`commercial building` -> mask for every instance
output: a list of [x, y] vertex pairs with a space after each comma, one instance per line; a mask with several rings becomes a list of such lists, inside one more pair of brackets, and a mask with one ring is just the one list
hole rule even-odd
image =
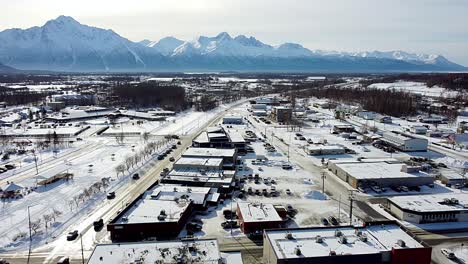
[[173, 184], [177, 184], [190, 186], [207, 187], [219, 188], [219, 191], [223, 193], [229, 192], [234, 186], [234, 178], [235, 170], [208, 170], [200, 169], [182, 168], [171, 170], [168, 174], [164, 176], [161, 180], [162, 183]]
[[434, 179], [432, 176], [422, 172], [416, 171], [412, 173], [407, 173], [407, 165], [394, 159], [376, 159], [359, 158], [357, 159], [350, 159], [332, 160], [328, 161], [328, 169], [341, 179], [350, 185], [355, 188], [376, 185], [381, 187], [398, 186], [418, 186], [433, 183]]
[[199, 239], [195, 240], [174, 241], [158, 242], [143, 242], [129, 243], [107, 244], [98, 244], [94, 249], [87, 263], [90, 264], [117, 263], [182, 263], [215, 264], [228, 263], [222, 257], [219, 251], [217, 240], [211, 239]]
[[419, 126], [415, 125], [410, 127], [410, 131], [411, 133], [425, 135], [427, 133], [428, 129], [427, 127], [423, 126]]
[[355, 130], [354, 126], [345, 124], [337, 124], [333, 126], [332, 131], [335, 133], [350, 133], [355, 132]]
[[312, 145], [307, 147], [307, 153], [310, 155], [338, 155], [343, 154], [346, 152], [344, 147], [331, 145]]
[[428, 144], [428, 140], [426, 139], [418, 138], [414, 138], [400, 133], [392, 132], [385, 132], [384, 131], [382, 140], [386, 142], [396, 148], [402, 151], [410, 152], [413, 151], [427, 151]]
[[187, 169], [210, 170], [221, 170], [223, 165], [223, 159], [221, 158], [204, 158], [202, 157], [200, 158], [182, 157], [174, 163], [173, 168], [174, 169]]
[[206, 131], [202, 132], [198, 137], [193, 140], [192, 146], [198, 148], [235, 148], [240, 153], [245, 153], [246, 143], [244, 138], [241, 133], [236, 130], [219, 126], [217, 127], [208, 127]]
[[137, 241], [150, 238], [155, 238], [159, 239], [177, 236], [182, 229], [191, 213], [193, 206], [193, 202], [186, 197], [180, 197], [176, 200], [155, 199], [150, 195], [144, 194], [133, 202], [120, 213], [107, 225], [107, 229], [110, 233], [112, 241]]
[[279, 123], [287, 123], [291, 121], [292, 119], [292, 107], [278, 106], [277, 107], [273, 107], [272, 116], [275, 121]]
[[285, 229], [264, 230], [263, 264], [300, 264], [309, 263], [332, 264], [354, 263], [365, 264], [401, 264], [405, 263], [420, 264], [430, 264], [432, 248], [424, 246], [421, 242], [416, 240], [397, 225], [392, 222], [382, 222], [368, 225], [364, 227], [347, 226], [333, 227], [320, 227]]
[[218, 159], [222, 159], [222, 169], [230, 169], [234, 170], [237, 160], [237, 151], [235, 148], [225, 149], [195, 147], [191, 147], [185, 151], [182, 155], [183, 158], [195, 158]]
[[270, 204], [259, 203], [237, 202], [237, 215], [239, 219], [240, 225], [241, 230], [246, 234], [251, 233], [257, 231], [261, 231], [265, 229], [276, 228], [280, 227], [281, 224], [284, 223], [283, 219], [278, 213], [274, 205]]
[[[219, 198], [219, 194], [215, 195], [212, 195], [212, 188], [208, 187], [185, 186], [173, 184], [160, 184], [153, 189], [147, 192], [149, 196], [152, 200], [171, 201], [178, 201], [182, 199], [189, 200], [193, 202], [194, 209], [199, 210], [203, 210], [207, 208], [208, 204], [213, 203], [217, 203], [217, 199]], [[217, 191], [214, 188], [213, 191]]]
[[414, 196], [399, 196], [388, 199], [387, 209], [394, 215], [400, 219], [409, 222], [423, 224], [423, 223], [446, 222], [468, 222], [468, 193], [451, 193], [449, 194], [438, 194]]
[[241, 116], [227, 116], [223, 117], [223, 124], [234, 124], [238, 125], [243, 124], [243, 117]]

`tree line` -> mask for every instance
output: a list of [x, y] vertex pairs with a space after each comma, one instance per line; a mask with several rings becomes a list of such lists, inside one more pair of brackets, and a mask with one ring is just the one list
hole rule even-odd
[[120, 104], [135, 107], [162, 107], [169, 110], [176, 111], [180, 111], [185, 109], [189, 106], [186, 100], [185, 90], [183, 87], [171, 84], [162, 84], [154, 82], [148, 82], [146, 83], [120, 83], [113, 86], [113, 95], [117, 97]]
[[0, 102], [5, 102], [9, 105], [14, 105], [34, 103], [42, 101], [50, 94], [46, 92], [29, 91], [31, 90], [21, 89], [16, 89], [0, 86]]

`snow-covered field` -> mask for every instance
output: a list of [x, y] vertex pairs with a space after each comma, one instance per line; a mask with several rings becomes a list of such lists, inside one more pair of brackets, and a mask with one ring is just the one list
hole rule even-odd
[[424, 96], [435, 97], [455, 97], [457, 94], [457, 92], [448, 90], [444, 88], [436, 86], [432, 87], [428, 87], [425, 83], [415, 82], [400, 81], [393, 83], [375, 83], [368, 86], [368, 88], [373, 88], [385, 90], [393, 90], [407, 92], [417, 94]]

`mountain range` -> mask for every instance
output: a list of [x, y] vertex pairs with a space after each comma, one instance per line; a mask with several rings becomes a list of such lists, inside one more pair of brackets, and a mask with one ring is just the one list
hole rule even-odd
[[71, 17], [61, 16], [41, 26], [24, 29], [8, 29], [0, 32], [0, 63], [10, 67], [25, 70], [73, 71], [80, 72], [136, 72], [177, 71], [242, 71], [343, 72], [432, 71], [462, 71], [468, 68], [452, 62], [440, 55], [413, 54], [402, 51], [343, 52], [316, 50], [310, 50], [298, 44], [286, 43], [276, 46], [263, 43], [255, 38], [242, 35], [234, 37], [225, 32], [213, 37], [200, 36], [189, 42], [172, 37], [166, 37], [158, 41], [144, 40], [140, 42], [133, 42], [108, 29], [104, 29], [83, 25]]

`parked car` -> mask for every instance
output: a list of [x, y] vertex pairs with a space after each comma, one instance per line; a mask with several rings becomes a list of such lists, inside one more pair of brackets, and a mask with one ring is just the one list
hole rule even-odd
[[174, 162], [175, 160], [175, 158], [174, 157], [170, 157], [169, 160], [170, 162]]
[[67, 241], [71, 241], [75, 240], [78, 236], [79, 235], [78, 230], [73, 230], [75, 231], [72, 231], [68, 233], [66, 239], [67, 237]]
[[288, 164], [284, 164], [283, 166], [282, 164], [282, 169], [287, 170], [293, 169], [292, 168], [292, 166]]
[[456, 259], [456, 257], [454, 253], [450, 250], [445, 248], [442, 248], [441, 251], [441, 253], [449, 259], [452, 259], [450, 260]]
[[328, 226], [329, 225], [329, 221], [325, 218], [321, 218], [321, 221], [324, 226]]
[[140, 177], [138, 173], [136, 173], [132, 175], [132, 179], [135, 180], [141, 179], [140, 178]]
[[[68, 264], [70, 263], [69, 258], [64, 256], [65, 257], [60, 258], [58, 262], [56, 263], [59, 264]], [[1, 261], [0, 263], [2, 263]]]
[[93, 222], [94, 230], [96, 231], [100, 231], [104, 225], [104, 222], [102, 218], [98, 220]]
[[16, 168], [16, 166], [12, 164], [7, 164], [4, 166], [7, 170], [11, 170]]
[[286, 194], [291, 195], [292, 195], [292, 193], [290, 189], [286, 189]]
[[330, 216], [328, 219], [331, 224], [337, 226], [335, 225], [339, 225], [339, 223], [335, 217], [334, 216]]
[[237, 221], [235, 221], [229, 220], [231, 221], [226, 221], [222, 223], [221, 224], [222, 227], [226, 229], [231, 228], [236, 228], [240, 226], [238, 225]]
[[110, 192], [107, 194], [107, 199], [110, 199], [108, 200], [113, 199], [116, 197], [116, 196], [114, 191]]
[[162, 160], [166, 157], [163, 155], [158, 155], [157, 159], [160, 160]]
[[204, 227], [200, 224], [192, 222], [188, 222], [190, 223], [187, 223], [186, 228], [187, 230], [198, 231], [202, 230], [202, 227]]

